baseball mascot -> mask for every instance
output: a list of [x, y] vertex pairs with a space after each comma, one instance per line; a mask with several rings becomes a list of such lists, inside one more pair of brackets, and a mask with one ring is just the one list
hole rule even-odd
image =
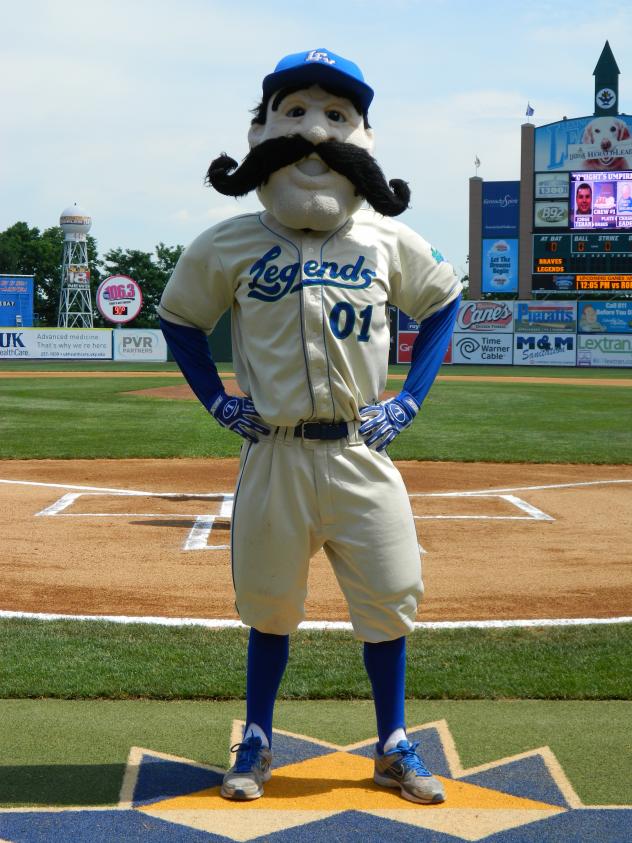
[[[255, 189], [265, 210], [233, 217], [203, 232], [183, 253], [158, 306], [162, 329], [173, 355], [197, 397], [221, 425], [244, 437], [232, 519], [232, 568], [238, 614], [250, 628], [246, 689], [246, 727], [232, 768], [226, 773], [220, 793], [228, 799], [246, 800], [260, 797], [271, 775], [273, 707], [288, 659], [289, 637], [303, 619], [309, 559], [320, 547], [325, 550], [347, 602], [355, 635], [364, 645], [364, 662], [373, 689], [379, 739], [375, 749], [375, 782], [421, 804], [444, 801], [443, 785], [427, 770], [404, 728], [406, 636], [412, 629], [423, 590], [418, 540], [406, 488], [385, 449], [399, 433], [411, 425], [441, 365], [456, 318], [461, 287], [444, 258], [414, 231], [392, 219], [408, 207], [409, 191], [405, 181], [387, 181], [372, 155], [373, 135], [367, 116], [373, 93], [356, 64], [323, 48], [286, 56], [263, 81], [263, 95], [248, 132], [250, 152], [240, 165], [224, 153], [211, 163], [206, 180], [221, 193], [239, 197]], [[379, 401], [386, 384], [389, 344], [389, 301], [421, 323], [404, 388], [395, 398]], [[207, 338], [224, 311], [231, 309], [234, 370], [244, 398], [227, 395], [209, 352]]]

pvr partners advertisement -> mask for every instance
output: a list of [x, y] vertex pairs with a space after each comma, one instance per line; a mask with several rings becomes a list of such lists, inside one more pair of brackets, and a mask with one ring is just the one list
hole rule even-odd
[[113, 331], [113, 359], [117, 361], [162, 362], [167, 361], [167, 347], [162, 331], [154, 329], [126, 329], [118, 328]]

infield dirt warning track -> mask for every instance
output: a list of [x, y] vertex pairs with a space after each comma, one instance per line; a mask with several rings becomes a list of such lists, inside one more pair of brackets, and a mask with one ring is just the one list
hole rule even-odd
[[[236, 619], [231, 578], [229, 538], [237, 460], [181, 460], [0, 461], [0, 510], [4, 527], [1, 610], [45, 613]], [[426, 594], [418, 620], [463, 620], [551, 618], [606, 618], [632, 614], [632, 571], [629, 542], [632, 531], [632, 467], [621, 466], [398, 462], [411, 497], [422, 554]], [[345, 602], [323, 552], [312, 559], [306, 614], [307, 620], [348, 620]]]

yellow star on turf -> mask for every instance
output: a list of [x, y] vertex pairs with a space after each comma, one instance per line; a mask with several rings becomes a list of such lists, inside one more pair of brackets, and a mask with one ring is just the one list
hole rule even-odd
[[148, 815], [192, 828], [222, 835], [236, 841], [243, 841], [330, 817], [341, 812], [353, 810], [454, 836], [461, 840], [476, 841], [494, 833], [548, 818], [566, 809], [535, 800], [523, 798], [449, 778], [442, 778], [446, 791], [446, 802], [439, 805], [421, 805], [405, 801], [396, 790], [382, 788], [372, 782], [373, 760], [339, 747], [338, 751], [285, 766], [273, 771], [272, 779], [266, 784], [264, 797], [251, 802], [231, 802], [219, 796], [219, 786], [181, 796], [165, 799], [139, 809]]

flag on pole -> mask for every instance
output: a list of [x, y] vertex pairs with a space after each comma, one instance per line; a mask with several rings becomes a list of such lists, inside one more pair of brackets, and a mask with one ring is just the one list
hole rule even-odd
[[528, 102], [526, 110], [526, 116], [531, 116], [534, 114], [534, 110], [530, 103]]
[[481, 163], [479, 158], [477, 154], [474, 161], [476, 169], [477, 168], [480, 167]]

